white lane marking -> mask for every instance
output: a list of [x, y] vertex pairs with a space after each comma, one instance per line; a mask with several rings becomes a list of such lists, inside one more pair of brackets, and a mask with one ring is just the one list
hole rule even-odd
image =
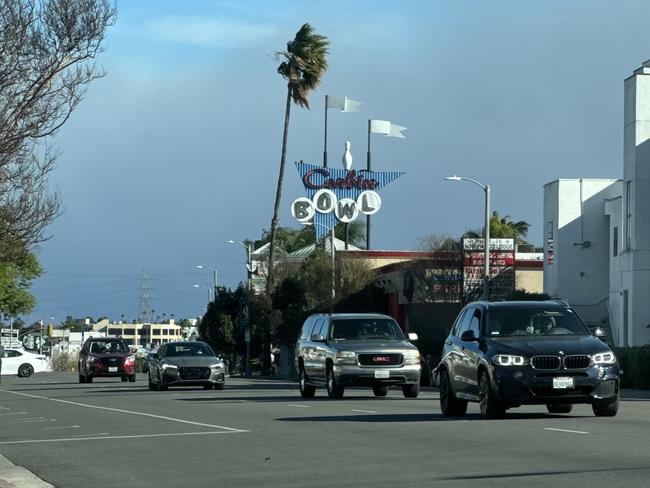
[[34, 420], [45, 419], [45, 417], [44, 416], [40, 416], [38, 417], [33, 417], [22, 419], [23, 421], [30, 420]]
[[7, 407], [0, 407], [0, 410], [11, 410], [11, 408]]
[[309, 408], [311, 407], [307, 405], [295, 404], [289, 404], [286, 406], [293, 407], [305, 408]]
[[95, 436], [81, 437], [73, 437], [54, 439], [39, 439], [29, 440], [7, 441], [0, 441], [0, 445], [17, 444], [44, 443], [81, 441], [94, 440], [135, 439], [144, 438], [167, 437], [182, 436], [205, 435], [228, 434], [249, 432], [244, 430], [230, 430], [228, 431], [193, 432], [183, 433], [148, 434], [138, 435], [110, 436], [103, 436], [99, 437]]
[[72, 429], [76, 429], [81, 427], [77, 425], [72, 425], [70, 426], [51, 427], [45, 427], [44, 430], [55, 430]]
[[589, 432], [583, 431], [572, 430], [553, 428], [544, 428], [544, 430], [554, 431], [561, 432], [571, 433], [580, 434], [589, 434]]
[[363, 410], [353, 409], [352, 412], [367, 413], [377, 413], [377, 411], [365, 410]]
[[70, 401], [23, 393], [5, 390], [0, 390], [4, 392], [26, 397], [45, 400], [94, 409], [110, 411], [158, 419], [198, 426], [225, 430], [235, 432], [249, 432], [245, 430], [222, 426], [203, 423], [163, 416], [156, 415], [148, 413], [132, 411], [121, 409], [99, 406]]
[[28, 413], [26, 412], [13, 412], [11, 413], [0, 413], [0, 416], [17, 415], [24, 415]]
[[27, 423], [44, 422], [54, 422], [57, 420], [55, 419], [43, 419], [41, 420], [27, 420], [23, 421], [23, 423]]

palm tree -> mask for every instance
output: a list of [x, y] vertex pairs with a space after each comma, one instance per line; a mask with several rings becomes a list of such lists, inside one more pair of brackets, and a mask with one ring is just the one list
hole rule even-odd
[[[493, 211], [490, 221], [490, 238], [514, 238], [516, 244], [525, 244], [526, 242], [525, 238], [530, 226], [526, 221], [512, 221], [510, 216], [508, 215], [501, 217], [497, 211]], [[462, 237], [481, 237], [484, 233], [480, 231], [471, 230], [464, 233]]]
[[268, 294], [272, 291], [274, 276], [274, 264], [276, 236], [278, 225], [286, 156], [288, 130], [290, 115], [291, 101], [300, 106], [309, 109], [308, 95], [310, 91], [318, 86], [323, 75], [327, 69], [328, 42], [326, 37], [315, 33], [311, 25], [306, 22], [296, 34], [294, 40], [287, 42], [287, 50], [274, 53], [283, 60], [276, 71], [287, 80], [287, 93], [282, 147], [274, 210], [270, 232], [270, 245], [266, 288]]

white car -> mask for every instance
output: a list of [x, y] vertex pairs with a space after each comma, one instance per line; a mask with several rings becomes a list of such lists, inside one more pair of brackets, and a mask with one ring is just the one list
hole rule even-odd
[[31, 376], [35, 372], [47, 372], [51, 370], [49, 360], [46, 356], [32, 353], [19, 348], [5, 348], [3, 356], [1, 360], [1, 375], [11, 375], [15, 374], [19, 377], [24, 378]]

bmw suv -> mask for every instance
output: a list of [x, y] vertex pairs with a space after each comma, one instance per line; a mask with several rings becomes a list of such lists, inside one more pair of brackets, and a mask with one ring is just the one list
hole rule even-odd
[[325, 386], [329, 397], [338, 399], [343, 397], [345, 386], [368, 386], [372, 388], [374, 395], [379, 397], [386, 396], [390, 385], [400, 385], [405, 398], [418, 397], [420, 377], [420, 356], [417, 348], [409, 340], [417, 340], [417, 334], [409, 334], [408, 340], [397, 323], [389, 316], [377, 314], [331, 314], [329, 315], [311, 315], [304, 323], [295, 351], [295, 362], [299, 375], [299, 387], [301, 396], [306, 398], [313, 397], [317, 386]]
[[500, 417], [507, 409], [528, 404], [546, 405], [549, 413], [570, 413], [573, 404], [591, 404], [595, 416], [616, 416], [619, 406], [619, 367], [613, 351], [600, 337], [591, 334], [579, 317], [566, 303], [558, 301], [539, 301], [535, 302], [478, 302], [469, 304], [460, 312], [444, 344], [441, 362], [434, 372], [434, 378], [440, 389], [440, 407], [445, 416], [465, 416], [468, 401], [479, 402], [482, 418]]

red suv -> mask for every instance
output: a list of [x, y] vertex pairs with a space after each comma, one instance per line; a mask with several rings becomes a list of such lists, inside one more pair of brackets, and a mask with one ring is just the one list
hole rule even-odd
[[135, 357], [131, 352], [127, 343], [121, 338], [89, 338], [84, 344], [80, 352], [78, 365], [79, 379], [79, 383], [91, 383], [94, 377], [120, 377], [123, 382], [135, 382], [136, 378], [135, 373]]

